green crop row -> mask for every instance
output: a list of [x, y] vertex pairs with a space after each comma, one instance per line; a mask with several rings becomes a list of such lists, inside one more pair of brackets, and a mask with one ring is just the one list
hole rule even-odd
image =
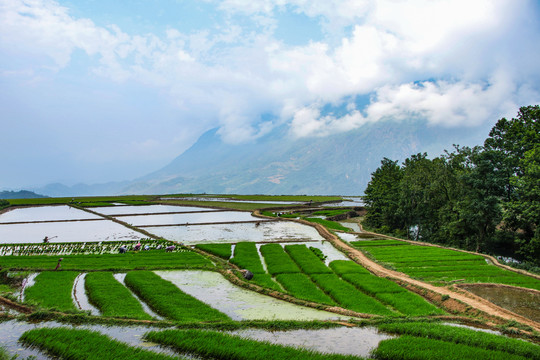
[[85, 287], [90, 302], [100, 310], [103, 316], [112, 317], [135, 318], [133, 319], [149, 320], [153, 318], [144, 311], [141, 304], [123, 284], [116, 280], [111, 272], [93, 272], [87, 274], [85, 278]]
[[438, 340], [408, 336], [403, 336], [395, 339], [384, 340], [380, 342], [378, 347], [373, 353], [375, 359], [388, 360], [430, 360], [434, 359], [441, 360], [453, 360], [457, 359], [464, 360], [476, 360], [480, 359], [501, 360], [524, 360], [528, 358], [495, 350], [488, 350], [480, 348]]
[[331, 270], [305, 245], [285, 245], [285, 251], [294, 261], [302, 270], [305, 274], [326, 273], [332, 273], [332, 270]]
[[[403, 241], [397, 240], [386, 239], [382, 240], [367, 240], [350, 242], [355, 246], [363, 247], [382, 246], [392, 246], [409, 245], [409, 243]], [[357, 243], [361, 243], [361, 245], [359, 244]]]
[[234, 257], [230, 261], [238, 266], [242, 269], [246, 269], [250, 271], [255, 274], [262, 274], [266, 273], [262, 265], [260, 257], [256, 247], [256, 243], [252, 242], [240, 242], [236, 244], [234, 251]]
[[39, 274], [35, 279], [35, 284], [25, 289], [25, 302], [38, 304], [42, 307], [67, 312], [71, 312], [78, 311], [71, 296], [75, 279], [79, 272], [71, 271], [63, 271], [59, 272], [47, 271]]
[[414, 323], [402, 323], [382, 324], [378, 326], [379, 330], [389, 333], [434, 339], [460, 344], [492, 350], [497, 350], [509, 353], [523, 356], [532, 360], [540, 360], [540, 346], [535, 344], [518, 339], [514, 339], [503, 336], [466, 328], [432, 323], [412, 322]]
[[352, 356], [332, 354], [323, 354], [308, 350], [282, 346], [243, 338], [228, 334], [213, 331], [195, 330], [167, 330], [150, 332], [145, 334], [145, 339], [149, 341], [154, 342], [171, 347], [180, 352], [196, 354], [202, 358], [208, 358], [224, 360], [234, 359], [243, 360], [282, 359], [295, 360], [303, 359], [318, 360], [359, 359], [358, 357]]
[[133, 347], [121, 342], [112, 339], [107, 336], [94, 331], [86, 330], [79, 330], [64, 328], [41, 328], [27, 331], [20, 337], [20, 341], [30, 346], [36, 347], [47, 353], [63, 359], [109, 360], [127, 359], [134, 360], [167, 360], [178, 359], [166, 355], [153, 352], [137, 347]]
[[209, 253], [224, 259], [229, 260], [230, 259], [232, 254], [231, 250], [232, 248], [231, 244], [199, 244], [195, 245], [195, 247], [201, 250]]
[[[78, 270], [82, 271], [97, 270], [121, 271], [139, 269], [207, 269], [215, 267], [210, 260], [192, 251], [181, 251], [169, 253], [165, 252], [149, 251], [142, 251], [140, 252], [129, 252], [125, 254], [78, 255], [66, 255], [62, 256], [63, 260], [61, 264], [61, 269], [66, 270]], [[0, 268], [14, 269], [19, 270], [51, 270], [55, 268], [59, 258], [55, 256], [39, 255], [41, 256], [0, 256]]]
[[322, 215], [328, 217], [339, 215], [350, 212], [352, 210], [348, 209], [331, 209], [329, 210], [324, 210], [316, 211], [311, 214], [316, 215]]
[[335, 305], [336, 303], [313, 283], [307, 275], [300, 273], [291, 273], [289, 274], [280, 274], [276, 276], [277, 281], [292, 295], [297, 298], [318, 303], [331, 305]]
[[260, 249], [261, 253], [263, 256], [269, 273], [273, 275], [281, 274], [286, 273], [300, 273], [300, 269], [298, 267], [294, 262], [284, 250], [282, 245], [273, 243], [275, 244], [266, 244], [261, 246]]
[[177, 286], [168, 281], [163, 279], [151, 271], [133, 271], [126, 274], [125, 284], [142, 299], [158, 314], [170, 319], [183, 322], [212, 321], [219, 321], [230, 320], [230, 318], [224, 314], [180, 290]]
[[337, 303], [346, 308], [361, 313], [382, 315], [389, 316], [396, 314], [390, 310], [378, 301], [355, 288], [353, 285], [341, 279], [335, 274], [312, 274], [311, 277], [315, 282], [324, 292], [332, 297]]
[[352, 273], [365, 274], [372, 274], [362, 266], [352, 261], [348, 260], [333, 260], [329, 265], [334, 272], [338, 274]]

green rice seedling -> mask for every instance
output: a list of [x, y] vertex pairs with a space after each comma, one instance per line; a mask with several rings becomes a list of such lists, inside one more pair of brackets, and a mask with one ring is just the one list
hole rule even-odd
[[405, 315], [410, 316], [444, 315], [446, 312], [432, 304], [419, 295], [409, 291], [403, 291], [405, 292], [393, 293], [380, 292], [374, 295], [375, 298], [385, 304], [389, 305], [396, 310]]
[[332, 273], [332, 270], [325, 265], [312, 251], [308, 249], [306, 245], [286, 245], [284, 249], [302, 270], [305, 274], [326, 273]]
[[103, 316], [112, 317], [119, 317], [146, 320], [152, 319], [152, 317], [144, 311], [141, 304], [124, 285], [114, 278], [113, 273], [109, 272], [91, 272], [86, 275], [85, 280], [85, 286], [89, 300], [93, 304], [100, 310]]
[[249, 281], [261, 286], [267, 288], [278, 291], [283, 291], [283, 290], [279, 284], [275, 282], [270, 274], [264, 273], [265, 274], [256, 273], [250, 281], [249, 279]]
[[61, 328], [43, 328], [26, 331], [19, 339], [22, 343], [38, 348], [47, 353], [63, 359], [109, 360], [127, 359], [134, 360], [170, 360], [179, 358], [157, 353], [137, 347], [133, 347], [119, 341], [114, 340], [98, 332], [87, 330], [78, 330], [59, 327]]
[[60, 311], [74, 312], [78, 310], [75, 305], [71, 295], [75, 279], [79, 272], [71, 271], [47, 271], [39, 274], [35, 279], [35, 284], [25, 290], [25, 301], [31, 303], [38, 303], [41, 307], [53, 309]]
[[[141, 269], [209, 269], [215, 267], [210, 260], [192, 251], [182, 251], [167, 253], [164, 251], [144, 251], [140, 252], [129, 252], [125, 254], [76, 255], [63, 255], [62, 270], [77, 270], [81, 271], [96, 270], [124, 271], [128, 270]], [[20, 270], [49, 270], [54, 269], [58, 261], [58, 257], [42, 255], [43, 256], [6, 256], [0, 257], [0, 267], [4, 268]]]
[[342, 225], [337, 222], [318, 218], [304, 218], [304, 220], [306, 220], [310, 222], [317, 223], [322, 225], [329, 229], [334, 230], [342, 231], [344, 232], [348, 232], [352, 231], [351, 229], [346, 227]]
[[328, 217], [330, 217], [347, 213], [351, 211], [351, 209], [330, 209], [328, 210], [324, 210], [316, 211], [311, 214], [316, 215], [320, 215]]
[[228, 316], [187, 294], [182, 291], [176, 286], [170, 282], [161, 278], [156, 274], [150, 271], [134, 271], [127, 273], [125, 279], [125, 284], [150, 306], [156, 313], [172, 320], [184, 322], [213, 321], [226, 321], [231, 319]]
[[457, 359], [464, 360], [476, 360], [480, 359], [501, 360], [524, 360], [528, 358], [517, 355], [495, 350], [488, 350], [480, 348], [438, 340], [408, 336], [403, 336], [398, 338], [381, 341], [377, 349], [373, 353], [375, 359], [386, 360], [430, 360], [434, 359], [443, 360], [453, 360]]
[[289, 273], [299, 273], [301, 272], [299, 268], [284, 250], [282, 245], [273, 243], [275, 244], [266, 244], [261, 246], [260, 249], [261, 253], [263, 256], [267, 266], [268, 272], [274, 276], [278, 274]]
[[378, 326], [379, 330], [389, 333], [434, 339], [481, 348], [492, 350], [496, 350], [518, 355], [534, 360], [540, 360], [540, 346], [535, 344], [518, 339], [514, 339], [499, 335], [462, 327], [452, 326], [435, 323], [413, 322], [411, 323], [397, 323], [381, 324]]
[[255, 243], [251, 242], [240, 242], [236, 244], [234, 251], [234, 257], [230, 261], [238, 266], [242, 269], [247, 269], [255, 274], [263, 274], [267, 272], [264, 269], [258, 252]]
[[348, 282], [344, 281], [334, 274], [312, 274], [311, 277], [320, 288], [334, 299], [337, 303], [346, 308], [361, 313], [381, 315], [397, 315], [387, 308], [380, 302], [358, 290]]
[[348, 260], [333, 260], [329, 265], [332, 270], [336, 273], [341, 275], [342, 274], [351, 273], [368, 274], [372, 274], [362, 266], [352, 261]]
[[298, 360], [303, 359], [317, 360], [360, 359], [359, 357], [347, 355], [329, 354], [318, 353], [310, 350], [300, 349], [242, 338], [238, 336], [213, 331], [197, 330], [167, 330], [163, 331], [155, 331], [144, 334], [145, 339], [149, 341], [172, 347], [176, 350], [180, 352], [194, 353], [203, 358], [207, 358], [227, 360], [231, 359], [244, 360], [255, 360], [278, 359]]
[[277, 281], [292, 295], [297, 298], [318, 303], [330, 305], [336, 305], [336, 303], [313, 283], [307, 275], [300, 273], [294, 273], [292, 274], [280, 274], [276, 276]]
[[229, 260], [232, 254], [231, 248], [232, 248], [231, 244], [198, 244], [194, 246], [201, 250], [217, 256], [226, 260]]

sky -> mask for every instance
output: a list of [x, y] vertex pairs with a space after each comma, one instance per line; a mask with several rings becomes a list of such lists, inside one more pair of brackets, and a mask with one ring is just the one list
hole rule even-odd
[[[0, 0], [0, 139], [4, 150], [0, 152], [0, 189], [14, 190], [56, 182], [67, 184], [130, 180], [161, 168], [192, 145], [206, 131], [215, 127], [224, 142], [235, 144], [248, 143], [285, 124], [292, 138], [321, 137], [358, 128], [371, 121], [422, 119], [430, 126], [475, 128], [495, 123], [498, 118], [515, 116], [520, 106], [540, 104], [540, 4], [533, 0], [223, 0]], [[343, 109], [333, 113], [329, 108]]]

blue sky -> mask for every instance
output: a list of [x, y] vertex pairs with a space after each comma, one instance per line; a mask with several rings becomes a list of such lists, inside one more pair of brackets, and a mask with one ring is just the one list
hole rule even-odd
[[[131, 179], [159, 169], [192, 145], [202, 133], [217, 126], [224, 142], [247, 143], [285, 123], [290, 129], [290, 137], [319, 137], [357, 128], [366, 123], [387, 119], [404, 120], [421, 117], [431, 126], [479, 128], [503, 116], [514, 116], [520, 106], [540, 103], [540, 12], [537, 1], [513, 0], [381, 0], [309, 1], [261, 0], [190, 1], [172, 0], [106, 1], [0, 0], [0, 95], [2, 140], [0, 189], [16, 189], [56, 182], [68, 184]], [[325, 109], [341, 109], [330, 115]]]

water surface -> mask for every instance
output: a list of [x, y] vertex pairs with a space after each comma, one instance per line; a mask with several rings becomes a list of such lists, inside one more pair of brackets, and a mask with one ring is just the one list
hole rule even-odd
[[167, 225], [186, 224], [193, 223], [198, 224], [222, 222], [257, 221], [261, 221], [262, 219], [252, 216], [250, 212], [228, 211], [214, 211], [212, 212], [196, 212], [177, 214], [162, 214], [139, 216], [133, 216], [119, 217], [118, 219], [134, 226], [159, 225]]
[[17, 222], [48, 221], [70, 220], [93, 219], [104, 219], [97, 215], [89, 213], [85, 211], [70, 207], [66, 205], [62, 205], [60, 206], [43, 206], [19, 208], [13, 209], [4, 213], [0, 214], [0, 223]]
[[148, 214], [152, 213], [155, 214], [159, 213], [178, 212], [186, 212], [209, 211], [219, 211], [218, 209], [214, 209], [201, 207], [179, 206], [169, 205], [149, 205], [131, 206], [127, 206], [103, 207], [95, 207], [89, 208], [93, 211], [106, 215], [136, 214]]

